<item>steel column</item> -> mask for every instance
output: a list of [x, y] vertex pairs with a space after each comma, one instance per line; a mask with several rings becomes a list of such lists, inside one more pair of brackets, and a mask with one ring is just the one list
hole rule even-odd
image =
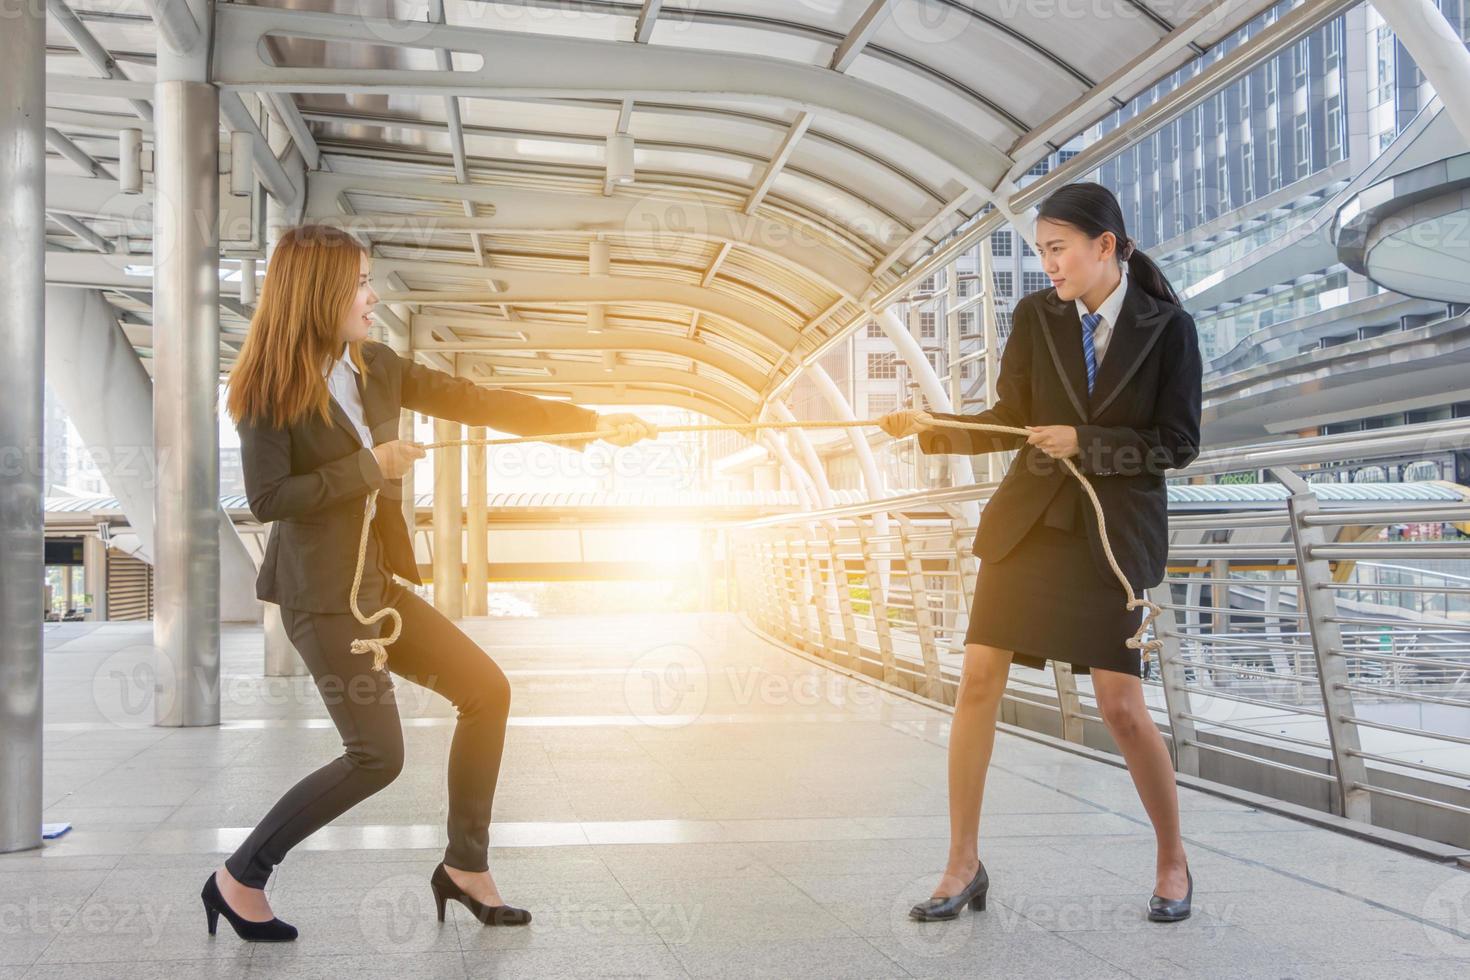
[[36, 4], [15, 4], [0, 34], [0, 187], [5, 188], [6, 206], [0, 209], [0, 385], [6, 393], [5, 411], [0, 412], [0, 610], [0, 775], [0, 853], [41, 846], [42, 780], [42, 732], [43, 458], [45, 183], [45, 9]]
[[[217, 387], [219, 383], [218, 251], [219, 91], [206, 80], [208, 36], [187, 55], [159, 45], [155, 88], [154, 339], [154, 437], [158, 477], [154, 495], [156, 601], [153, 638], [160, 655], [155, 693], [155, 723], [161, 726], [215, 725], [219, 722], [220, 566], [218, 515], [219, 463]], [[207, 14], [210, 4], [197, 5]]]
[[[463, 560], [463, 511], [461, 487], [462, 447], [455, 446], [434, 450], [434, 507], [433, 598], [435, 607], [450, 619], [461, 619], [464, 611]], [[463, 439], [461, 423], [442, 419], [435, 419], [435, 441], [440, 442]]]
[[[487, 582], [488, 539], [487, 488], [487, 451], [485, 446], [472, 446], [467, 448], [467, 496], [468, 500], [466, 558], [468, 595], [466, 605], [466, 616], [484, 616], [488, 614]], [[482, 440], [487, 438], [487, 428], [482, 426], [474, 426], [469, 429], [470, 440]]]
[[1292, 539], [1296, 553], [1300, 592], [1299, 609], [1305, 612], [1316, 659], [1327, 732], [1329, 737], [1342, 816], [1370, 824], [1372, 795], [1365, 789], [1368, 779], [1356, 725], [1343, 719], [1356, 717], [1352, 695], [1346, 686], [1349, 681], [1340, 626], [1337, 621], [1336, 594], [1330, 587], [1332, 580], [1326, 559], [1313, 557], [1313, 548], [1327, 542], [1325, 527], [1308, 523], [1305, 518], [1320, 511], [1320, 502], [1303, 478], [1283, 467], [1270, 467], [1270, 473], [1292, 493], [1288, 500]]

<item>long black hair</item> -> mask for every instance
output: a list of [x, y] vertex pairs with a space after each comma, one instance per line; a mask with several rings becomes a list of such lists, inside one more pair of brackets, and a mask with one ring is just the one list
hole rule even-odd
[[1093, 239], [1108, 231], [1115, 236], [1117, 258], [1127, 262], [1129, 274], [1143, 290], [1158, 300], [1182, 306], [1182, 302], [1160, 267], [1140, 249], [1127, 234], [1120, 204], [1111, 190], [1101, 184], [1090, 182], [1078, 182], [1063, 186], [1044, 199], [1038, 209], [1038, 217], [1073, 225]]

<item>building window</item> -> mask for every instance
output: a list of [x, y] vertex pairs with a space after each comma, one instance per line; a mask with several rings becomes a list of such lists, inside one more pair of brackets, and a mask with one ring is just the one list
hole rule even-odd
[[1335, 163], [1343, 158], [1343, 144], [1342, 129], [1343, 119], [1341, 94], [1329, 96], [1325, 102], [1326, 143], [1328, 163]]
[[957, 283], [957, 295], [961, 298], [966, 298], [973, 295], [975, 287], [975, 280], [971, 278], [962, 278]]
[[1293, 47], [1292, 59], [1293, 63], [1294, 85], [1298, 89], [1306, 85], [1309, 68], [1309, 36], [1300, 39]]
[[965, 310], [958, 313], [958, 323], [961, 336], [965, 336], [974, 332], [975, 322], [975, 314], [973, 310]]
[[1324, 33], [1324, 72], [1330, 72], [1338, 67], [1341, 50], [1341, 35], [1343, 23], [1342, 18], [1340, 17], [1329, 22]]
[[996, 322], [997, 336], [999, 340], [1004, 341], [1011, 331], [1012, 323], [1012, 311], [1008, 310], [997, 310], [995, 314], [996, 316]]
[[1023, 274], [1023, 294], [1027, 294], [1047, 288], [1050, 284], [1049, 278], [1044, 272], [1026, 271]]
[[1310, 167], [1311, 161], [1311, 148], [1307, 114], [1304, 112], [1297, 115], [1294, 122], [1294, 137], [1296, 148], [1296, 162], [1299, 168]]
[[1369, 107], [1375, 106], [1390, 100], [1394, 93], [1395, 61], [1396, 38], [1387, 24], [1380, 24], [1376, 30], [1374, 42], [1375, 52], [1375, 62], [1369, 96]]
[[1022, 257], [1032, 257], [1036, 254], [1026, 239], [1022, 238], [1021, 241]]
[[882, 352], [880, 353], [868, 353], [867, 358], [867, 375], [869, 379], [893, 379], [897, 377], [896, 364], [896, 352]]
[[1268, 125], [1266, 132], [1266, 147], [1268, 188], [1273, 189], [1279, 186], [1280, 176], [1280, 160], [1278, 130], [1276, 126]]
[[1031, 167], [1025, 174], [1029, 176], [1043, 176], [1047, 174], [1050, 168], [1048, 159], [1044, 158]]
[[968, 380], [971, 376], [971, 372], [972, 362], [967, 360], [960, 363], [960, 376], [961, 380]]
[[921, 312], [919, 316], [920, 330], [920, 337], [927, 339], [931, 339], [936, 337], [936, 314], [931, 311], [926, 312]]
[[1217, 197], [1222, 213], [1233, 209], [1232, 192], [1228, 163], [1228, 156], [1222, 153], [1217, 159], [1216, 176], [1217, 186]]
[[877, 321], [869, 321], [866, 328], [866, 337], [870, 339], [876, 339], [884, 337], [884, 333], [880, 325]]
[[896, 395], [875, 393], [867, 395], [867, 411], [870, 418], [877, 417], [891, 412], [896, 409], [897, 401]]
[[931, 274], [919, 282], [918, 291], [931, 293], [935, 291], [937, 287], [937, 283], [936, 276]]
[[990, 239], [992, 256], [1008, 257], [1013, 255], [1012, 233], [1007, 230], [998, 230], [991, 234]]
[[1251, 142], [1246, 142], [1241, 145], [1240, 152], [1240, 159], [1242, 178], [1242, 203], [1247, 203], [1255, 199], [1254, 184], [1254, 171], [1253, 146]]
[[936, 374], [942, 374], [940, 358], [940, 353], [936, 351], [926, 351], [925, 355], [931, 366], [934, 370]]
[[995, 292], [998, 296], [1007, 297], [1014, 295], [1013, 273], [1006, 271], [996, 271], [993, 274]]
[[1080, 151], [1076, 150], [1064, 149], [1058, 152], [1058, 159], [1060, 163], [1064, 164], [1077, 156]]

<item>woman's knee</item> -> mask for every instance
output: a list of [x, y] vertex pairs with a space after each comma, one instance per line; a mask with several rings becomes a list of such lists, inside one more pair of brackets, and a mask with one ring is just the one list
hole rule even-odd
[[345, 754], [349, 763], [380, 785], [385, 786], [394, 781], [401, 772], [406, 761], [401, 731], [394, 733], [397, 737], [389, 735], [369, 740], [349, 748]]
[[1012, 655], [1011, 651], [978, 644], [966, 644], [961, 681], [958, 697], [965, 702], [984, 703], [1000, 700], [1007, 681]]
[[1141, 732], [1154, 726], [1142, 699], [1133, 697], [1126, 692], [1105, 692], [1101, 689], [1097, 689], [1098, 709], [1103, 721], [1115, 740], [1125, 740], [1135, 737]]
[[462, 715], [467, 713], [500, 717], [508, 717], [511, 698], [511, 686], [504, 673], [493, 660], [485, 658], [483, 667], [472, 672], [470, 679], [464, 685], [453, 700]]

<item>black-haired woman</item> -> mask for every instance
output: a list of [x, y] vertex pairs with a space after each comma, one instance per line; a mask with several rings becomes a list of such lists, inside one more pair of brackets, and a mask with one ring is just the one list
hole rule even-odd
[[917, 433], [923, 453], [980, 453], [1020, 450], [982, 514], [973, 549], [980, 560], [949, 747], [950, 850], [945, 871], [930, 899], [914, 906], [909, 915], [923, 921], [955, 918], [966, 905], [983, 910], [989, 877], [978, 855], [978, 824], [999, 707], [1012, 661], [1040, 669], [1052, 658], [1090, 675], [1102, 718], [1121, 751], [1156, 835], [1156, 881], [1147, 916], [1154, 921], [1177, 921], [1190, 915], [1192, 884], [1180, 831], [1177, 794], [1170, 754], [1144, 703], [1139, 651], [1125, 645], [1138, 626], [1142, 610], [1126, 611], [1124, 595], [1106, 560], [1091, 502], [1060, 460], [1070, 457], [1092, 484], [1102, 504], [1113, 554], [1135, 590], [1157, 585], [1163, 578], [1168, 539], [1165, 470], [1187, 466], [1199, 453], [1202, 368], [1195, 325], [1161, 270], [1128, 237], [1117, 198], [1099, 183], [1075, 183], [1050, 194], [1038, 208], [1035, 245], [1053, 286], [1017, 302], [991, 409], [974, 415], [938, 414], [934, 417], [1027, 428], [1026, 437], [926, 426], [912, 410], [890, 413], [880, 424], [895, 438]]

